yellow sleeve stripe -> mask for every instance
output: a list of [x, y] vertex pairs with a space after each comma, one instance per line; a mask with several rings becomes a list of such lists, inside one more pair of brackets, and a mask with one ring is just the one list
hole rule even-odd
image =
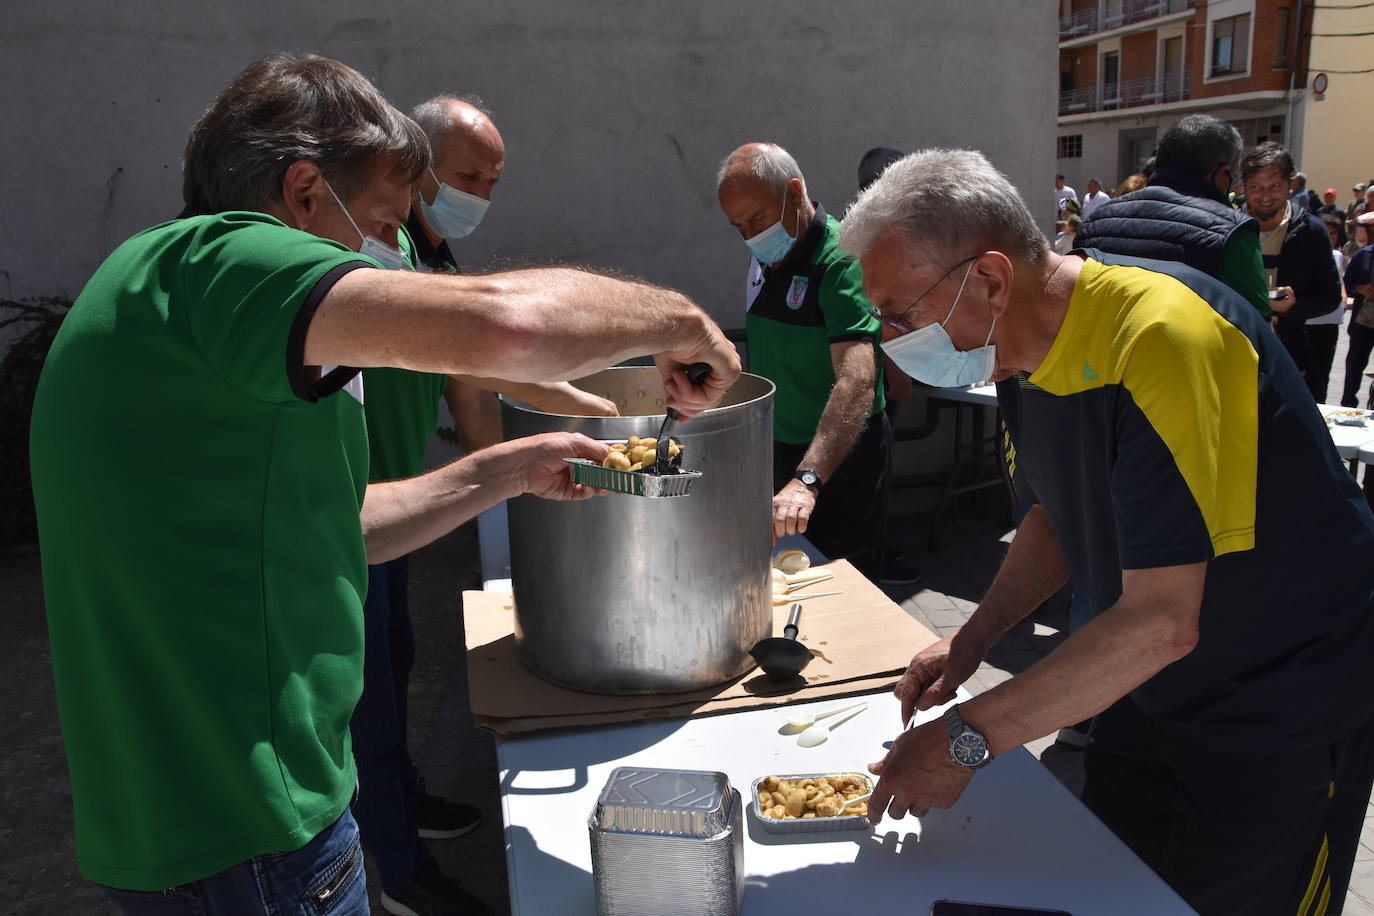
[[1258, 354], [1248, 338], [1187, 287], [1171, 277], [1134, 267], [1107, 266], [1087, 261], [1076, 287], [1065, 322], [1044, 364], [1030, 380], [1056, 394], [1069, 394], [1113, 384], [1123, 385], [1169, 451], [1207, 525], [1215, 556], [1254, 547], [1258, 448]]
[[[1168, 285], [1150, 297], [1167, 300], [1159, 315], [1142, 316], [1122, 382], [1167, 447], [1204, 518], [1216, 556], [1254, 548], [1258, 451], [1258, 354], [1248, 338], [1182, 284], [1161, 275], [1154, 275]], [[1191, 300], [1173, 305], [1174, 292]]]

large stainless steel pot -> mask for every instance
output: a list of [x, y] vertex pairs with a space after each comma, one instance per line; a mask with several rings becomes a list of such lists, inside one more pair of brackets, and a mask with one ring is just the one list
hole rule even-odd
[[[769, 564], [771, 548], [772, 382], [746, 373], [729, 391], [721, 406], [679, 425], [673, 435], [685, 448], [683, 467], [704, 472], [686, 497], [658, 499], [613, 494], [571, 504], [524, 496], [509, 502], [510, 551], [516, 613], [516, 633], [523, 662], [538, 675], [560, 685], [593, 693], [636, 694], [681, 692], [729, 680], [752, 665], [748, 649], [771, 632], [772, 611]], [[623, 416], [595, 418], [545, 414], [510, 398], [502, 398], [503, 427], [507, 439], [551, 431], [576, 431], [604, 441], [656, 435], [665, 411], [663, 388], [655, 368], [615, 368], [579, 381], [577, 386], [615, 401]]]

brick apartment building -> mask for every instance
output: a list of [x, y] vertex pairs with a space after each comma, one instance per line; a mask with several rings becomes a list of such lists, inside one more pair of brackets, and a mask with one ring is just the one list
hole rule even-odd
[[1058, 169], [1081, 195], [1092, 176], [1108, 190], [1139, 168], [1164, 130], [1185, 115], [1200, 111], [1224, 118], [1236, 126], [1248, 146], [1271, 138], [1287, 144], [1302, 167], [1304, 108], [1307, 104], [1313, 6], [1309, 0], [1060, 0], [1059, 33], [1060, 74], [1057, 141]]

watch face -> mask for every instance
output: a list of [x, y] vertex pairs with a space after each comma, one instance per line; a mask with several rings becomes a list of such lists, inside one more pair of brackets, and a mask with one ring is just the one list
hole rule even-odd
[[807, 486], [813, 486], [819, 484], [819, 477], [815, 472], [807, 471], [799, 475], [799, 479]]
[[956, 762], [968, 767], [974, 767], [984, 762], [988, 755], [988, 749], [985, 741], [980, 735], [969, 733], [964, 733], [955, 738], [951, 743], [950, 752]]

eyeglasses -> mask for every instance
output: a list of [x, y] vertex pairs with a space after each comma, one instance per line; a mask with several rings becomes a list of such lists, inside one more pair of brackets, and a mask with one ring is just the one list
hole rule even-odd
[[977, 259], [980, 255], [972, 255], [960, 261], [951, 267], [924, 292], [899, 314], [895, 316], [884, 315], [877, 307], [871, 306], [867, 309], [870, 315], [881, 322], [903, 333], [909, 333], [912, 329], [903, 322], [905, 315], [918, 305], [930, 292], [959, 268]]

